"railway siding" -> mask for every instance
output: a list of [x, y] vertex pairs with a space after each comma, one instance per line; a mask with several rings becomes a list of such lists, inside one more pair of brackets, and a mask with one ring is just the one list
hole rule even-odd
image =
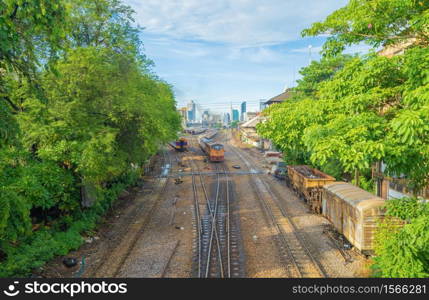
[[[278, 203], [278, 199], [272, 192], [267, 184], [260, 177], [260, 175], [249, 176], [254, 183], [256, 193], [266, 214], [277, 234], [277, 239], [279, 242], [279, 249], [285, 258], [288, 271], [291, 277], [328, 277], [323, 267], [312, 254], [301, 234], [291, 218]], [[251, 164], [239, 151], [231, 147], [240, 158], [250, 170]]]

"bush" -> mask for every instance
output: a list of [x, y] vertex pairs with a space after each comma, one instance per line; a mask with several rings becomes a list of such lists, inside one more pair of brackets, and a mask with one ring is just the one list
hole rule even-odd
[[[65, 255], [70, 251], [78, 249], [83, 242], [82, 233], [89, 232], [95, 229], [102, 217], [117, 198], [120, 192], [129, 185], [135, 183], [138, 178], [138, 172], [135, 171], [122, 175], [120, 179], [109, 188], [102, 191], [102, 197], [96, 202], [94, 206], [88, 209], [75, 211], [73, 215], [67, 215], [57, 219], [51, 227], [44, 227], [28, 236], [24, 239], [20, 240], [17, 246], [10, 246], [5, 248], [7, 256], [6, 260], [0, 264], [0, 277], [26, 277], [30, 275], [33, 269], [43, 266], [45, 262], [59, 255]], [[64, 232], [60, 229], [65, 223], [68, 228]]]
[[[375, 276], [388, 278], [393, 277], [405, 278], [412, 277], [424, 278], [429, 277], [429, 204], [414, 198], [406, 198], [404, 199], [396, 199], [388, 201], [386, 207], [386, 217], [384, 221], [379, 224], [379, 229], [376, 238], [376, 246], [375, 250], [376, 254], [375, 263], [373, 266]], [[398, 226], [397, 217], [407, 223], [402, 227]]]

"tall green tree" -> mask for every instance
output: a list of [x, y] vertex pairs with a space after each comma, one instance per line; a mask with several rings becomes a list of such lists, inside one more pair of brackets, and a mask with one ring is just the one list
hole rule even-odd
[[[321, 62], [312, 66], [326, 69], [319, 74], [331, 74], [322, 61], [336, 59], [346, 47], [364, 42], [373, 46], [376, 51], [379, 47], [393, 46], [404, 50], [402, 54], [391, 58], [383, 57], [375, 53], [356, 57], [346, 62], [343, 68], [319, 81], [307, 68], [297, 88], [304, 96], [270, 108], [265, 113], [269, 119], [258, 128], [261, 134], [272, 139], [288, 154], [297, 152], [314, 165], [327, 169], [331, 165], [337, 166], [341, 172], [353, 172], [367, 174], [372, 164], [377, 161], [384, 161], [387, 167], [385, 173], [407, 179], [409, 187], [416, 193], [429, 184], [429, 98], [428, 79], [429, 5], [428, 1], [400, 0], [350, 0], [346, 6], [334, 12], [323, 21], [314, 24], [308, 29], [303, 31], [304, 36], [329, 34], [323, 50], [324, 57]], [[426, 204], [418, 199], [402, 199], [387, 202], [387, 217], [380, 225], [377, 241], [375, 270], [378, 277], [427, 277], [429, 270], [427, 225], [429, 221]], [[391, 217], [403, 219], [405, 225], [401, 228]]]
[[[152, 62], [145, 57], [139, 33], [142, 29], [134, 25], [131, 8], [116, 0], [43, 1], [0, 0], [0, 276], [27, 276], [29, 271], [56, 255], [63, 255], [79, 246], [82, 240], [80, 232], [94, 228], [97, 221], [124, 187], [136, 180], [141, 173], [141, 165], [166, 142], [174, 138], [180, 127], [180, 119], [176, 110], [172, 87], [157, 77], [150, 69]], [[97, 199], [91, 208], [81, 206], [81, 190], [89, 186]]]
[[324, 53], [328, 55], [334, 55], [340, 53], [348, 46], [364, 42], [375, 47], [397, 44], [414, 38], [418, 44], [425, 46], [429, 46], [429, 2], [420, 0], [350, 0], [346, 6], [337, 10], [327, 17], [324, 21], [314, 23], [310, 28], [303, 31], [303, 36], [311, 36], [323, 34], [329, 34], [328, 41], [324, 44]]

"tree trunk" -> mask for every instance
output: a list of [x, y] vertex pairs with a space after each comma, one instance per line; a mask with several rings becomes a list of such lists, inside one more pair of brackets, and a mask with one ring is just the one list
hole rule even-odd
[[355, 185], [359, 187], [359, 174], [360, 176], [359, 171], [358, 169], [355, 169], [355, 178], [354, 182], [355, 180]]

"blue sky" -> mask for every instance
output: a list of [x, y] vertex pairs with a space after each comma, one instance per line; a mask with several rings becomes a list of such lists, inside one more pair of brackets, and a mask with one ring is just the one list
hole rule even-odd
[[287, 87], [293, 86], [294, 82], [298, 78], [298, 69], [309, 64], [309, 53], [308, 46], [312, 44], [312, 58], [316, 60], [324, 38], [301, 38], [300, 32], [314, 22], [322, 20], [333, 11], [347, 4], [348, 0], [170, 0], [123, 0], [136, 11], [135, 21], [146, 29], [142, 34], [146, 55], [155, 62], [154, 71], [162, 78], [174, 86], [178, 105], [183, 105], [192, 98], [204, 107], [219, 111], [226, 110], [230, 102], [237, 103], [245, 100], [255, 105], [250, 105], [250, 110], [255, 109], [258, 99], [268, 99], [280, 93]]

